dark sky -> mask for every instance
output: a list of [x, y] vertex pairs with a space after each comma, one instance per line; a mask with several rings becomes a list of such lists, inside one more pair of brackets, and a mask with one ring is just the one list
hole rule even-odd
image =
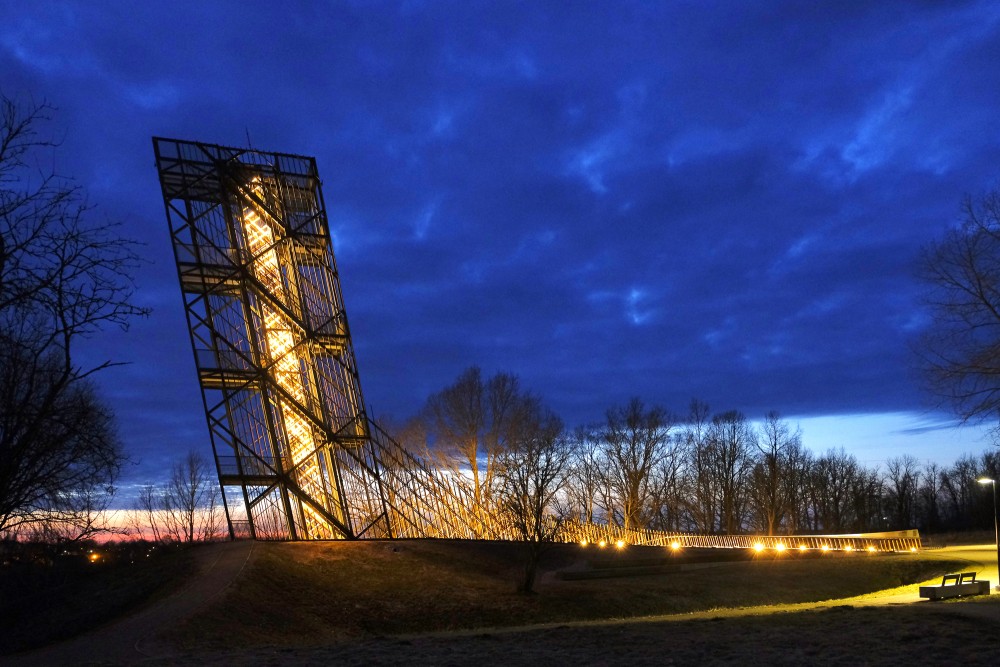
[[0, 10], [0, 88], [7, 96], [50, 102], [59, 108], [51, 128], [62, 140], [55, 166], [88, 186], [96, 217], [122, 220], [126, 234], [143, 242], [138, 301], [155, 309], [125, 335], [109, 334], [91, 343], [91, 355], [132, 362], [105, 375], [101, 383], [115, 403], [129, 451], [142, 463], [128, 474], [147, 477], [191, 447], [208, 451], [207, 436], [151, 147], [151, 135], [261, 148], [317, 156], [366, 400], [377, 415], [407, 416], [469, 365], [516, 373], [572, 425], [601, 419], [605, 410], [635, 395], [681, 413], [695, 395], [719, 410], [737, 408], [756, 419], [773, 408], [803, 425], [805, 444], [815, 450], [842, 445], [870, 462], [910, 452], [946, 461], [984, 446], [976, 429], [955, 432], [919, 389], [908, 342], [927, 325], [914, 268], [920, 248], [958, 220], [961, 198], [994, 187], [1000, 178], [1000, 5], [990, 2], [580, 2], [311, 3], [307, 2], [6, 2]]

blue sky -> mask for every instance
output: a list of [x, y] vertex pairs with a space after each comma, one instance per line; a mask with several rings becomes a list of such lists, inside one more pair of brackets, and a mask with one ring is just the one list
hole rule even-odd
[[595, 421], [634, 394], [682, 414], [692, 397], [757, 418], [773, 408], [802, 426], [805, 445], [817, 452], [841, 445], [871, 465], [902, 452], [946, 462], [988, 446], [979, 427], [958, 428], [920, 388], [910, 343], [928, 324], [914, 267], [921, 248], [958, 220], [961, 198], [994, 187], [1000, 178], [1000, 6], [995, 3], [564, 2], [39, 2], [5, 3], [0, 11], [0, 91], [11, 97], [48, 101], [59, 108], [51, 128], [63, 140], [54, 165], [88, 187], [96, 216], [122, 221], [126, 234], [143, 242], [138, 299], [154, 313], [125, 334], [112, 332], [90, 342], [89, 355], [132, 362], [105, 375], [101, 385], [115, 403], [128, 449], [140, 463], [127, 474], [147, 479], [191, 447], [208, 452], [207, 436], [151, 149], [154, 135], [305, 154], [317, 157], [366, 399], [374, 414], [404, 418], [469, 365], [516, 373], [572, 425]]

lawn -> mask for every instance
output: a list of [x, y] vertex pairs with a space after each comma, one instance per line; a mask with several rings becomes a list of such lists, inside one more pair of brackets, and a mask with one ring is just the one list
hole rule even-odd
[[[970, 602], [859, 608], [839, 606], [828, 609], [742, 617], [719, 616], [689, 621], [612, 622], [542, 628], [526, 631], [489, 631], [427, 636], [379, 637], [347, 643], [262, 648], [233, 648], [185, 653], [149, 663], [151, 667], [180, 664], [223, 665], [455, 665], [499, 664], [512, 666], [563, 665], [761, 665], [896, 665], [951, 664], [995, 666], [998, 601], [987, 598]], [[993, 620], [984, 621], [964, 611], [991, 609]]]
[[[842, 598], [922, 581], [956, 567], [954, 562], [914, 554], [807, 558], [772, 555], [696, 569], [644, 576], [569, 581], [559, 578], [558, 570], [582, 568], [595, 553], [576, 545], [561, 545], [547, 556], [535, 596], [516, 593], [520, 560], [516, 545], [423, 540], [393, 542], [264, 543], [259, 545], [253, 565], [223, 599], [186, 622], [171, 637], [189, 649], [221, 649], [229, 647], [325, 645], [351, 642], [392, 635], [570, 622], [591, 619], [621, 619], [761, 605], [789, 604]], [[645, 559], [664, 551], [631, 547], [619, 557]], [[613, 552], [604, 552], [602, 558], [616, 557]]]
[[[740, 655], [767, 656], [779, 662], [836, 662], [851, 655], [864, 661], [898, 644], [905, 655], [945, 656], [949, 641], [974, 652], [983, 641], [982, 622], [997, 624], [995, 611], [976, 621], [948, 609], [1000, 609], [994, 602], [847, 609], [839, 602], [832, 610], [785, 613], [799, 603], [839, 599], [922, 581], [964, 565], [929, 553], [889, 555], [760, 555], [719, 550], [670, 557], [665, 549], [630, 547], [622, 551], [560, 544], [545, 556], [535, 595], [519, 595], [520, 546], [507, 543], [418, 540], [253, 544], [252, 559], [223, 595], [166, 633], [165, 653], [149, 664], [222, 664], [405, 663], [463, 664], [492, 658], [514, 665], [546, 660], [616, 663], [621, 658], [639, 664], [737, 662]], [[77, 633], [138, 609], [193, 579], [196, 550], [181, 550], [160, 558], [58, 567], [7, 568], [0, 576], [0, 633], [4, 652], [35, 646]], [[578, 573], [602, 564], [619, 573], [648, 572], [664, 565], [673, 570], [639, 576], [566, 579], [560, 573]], [[739, 608], [769, 605], [769, 616], [740, 617]], [[721, 556], [738, 560], [714, 563]]]

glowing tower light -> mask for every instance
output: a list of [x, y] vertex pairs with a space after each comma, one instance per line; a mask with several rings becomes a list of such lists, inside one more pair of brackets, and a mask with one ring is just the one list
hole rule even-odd
[[[270, 368], [278, 385], [300, 404], [305, 404], [307, 399], [303, 379], [302, 361], [296, 350], [296, 332], [293, 323], [269, 302], [262, 302], [260, 328], [265, 345], [264, 365]], [[275, 246], [277, 239], [271, 222], [254, 206], [245, 206], [242, 219], [248, 250], [252, 259], [250, 265], [254, 277], [282, 302], [287, 302], [291, 296], [285, 284]], [[296, 479], [300, 485], [314, 492], [322, 487], [321, 476], [316, 459], [313, 455], [316, 445], [309, 421], [288, 401], [281, 401], [281, 429], [284, 433]], [[325, 537], [322, 528], [324, 522], [311, 505], [303, 504], [302, 508], [308, 536]], [[265, 194], [260, 177], [256, 176], [251, 179], [251, 191], [263, 201]]]
[[[393, 513], [385, 492], [382, 456], [390, 445], [374, 441], [364, 408], [314, 159], [192, 142], [154, 138], [154, 147], [205, 408], [231, 535], [249, 533], [248, 537], [325, 539], [362, 536], [393, 537], [393, 522], [428, 513], [423, 507]], [[412, 468], [416, 462], [395, 448], [388, 454]], [[420, 503], [409, 495], [407, 510]], [[433, 485], [428, 474], [420, 483]]]

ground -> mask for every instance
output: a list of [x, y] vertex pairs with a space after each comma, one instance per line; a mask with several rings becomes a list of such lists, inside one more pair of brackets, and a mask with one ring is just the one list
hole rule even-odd
[[[608, 619], [378, 636], [333, 637], [269, 646], [244, 641], [235, 646], [180, 646], [165, 629], [212, 618], [212, 611], [237, 594], [230, 587], [265, 548], [250, 542], [222, 544], [199, 553], [200, 573], [170, 597], [123, 620], [75, 640], [11, 659], [14, 665], [123, 664], [173, 665], [178, 664], [467, 664], [486, 660], [525, 665], [543, 662], [598, 664], [740, 664], [764, 661], [776, 664], [850, 664], [937, 663], [992, 664], [996, 655], [995, 638], [1000, 627], [1000, 595], [944, 603], [921, 602], [913, 585], [846, 598], [796, 604], [762, 605], [628, 619]], [[997, 581], [994, 546], [928, 549], [926, 557], [955, 559], [955, 570], [977, 569], [981, 577]]]

